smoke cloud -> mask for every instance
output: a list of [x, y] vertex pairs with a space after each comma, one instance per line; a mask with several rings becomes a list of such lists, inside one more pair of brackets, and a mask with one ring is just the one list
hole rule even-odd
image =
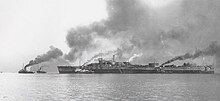
[[217, 61], [219, 61], [220, 57], [220, 44], [217, 44], [217, 41], [215, 41], [211, 43], [208, 47], [203, 50], [199, 50], [195, 51], [195, 53], [193, 54], [187, 53], [184, 55], [179, 56], [172, 58], [174, 59], [169, 60], [162, 64], [160, 65], [162, 66], [166, 64], [168, 64], [175, 61], [179, 60], [194, 59], [195, 59], [202, 56], [214, 56]]
[[142, 56], [142, 52], [141, 54], [135, 54], [131, 57], [129, 58], [128, 62], [130, 62], [134, 60], [132, 59]]
[[30, 66], [38, 64], [44, 62], [51, 60], [49, 59], [54, 59], [58, 58], [58, 57], [63, 55], [63, 52], [59, 49], [52, 46], [50, 46], [50, 50], [44, 54], [38, 56], [33, 60], [31, 60], [25, 67], [25, 71], [27, 67]]
[[[172, 57], [192, 51], [196, 48], [202, 49], [207, 46], [213, 41], [218, 41], [220, 38], [219, 30], [220, 24], [220, 1], [216, 0], [174, 0], [169, 6], [162, 8], [154, 9], [149, 7], [144, 0], [107, 0], [107, 6], [108, 18], [98, 22], [95, 22], [87, 26], [81, 26], [74, 28], [70, 29], [66, 37], [67, 43], [71, 49], [69, 53], [65, 54], [65, 58], [72, 62], [73, 62], [82, 57], [85, 51], [89, 52], [98, 51], [95, 49], [100, 49], [100, 47], [95, 41], [96, 39], [101, 37], [106, 39], [111, 40], [111, 44], [115, 45], [116, 48], [113, 50], [106, 46], [104, 54], [109, 51], [117, 51], [116, 55], [120, 61], [128, 60], [133, 54], [138, 53], [142, 53], [142, 56], [132, 61], [139, 63], [156, 62], [161, 62]], [[199, 52], [194, 54], [185, 54], [186, 57], [177, 57], [180, 59], [191, 57], [201, 56]], [[93, 55], [96, 57], [96, 54]]]
[[[35, 65], [43, 62], [47, 64], [46, 66], [50, 67], [53, 63], [54, 67], [60, 65], [68, 65], [82, 59], [85, 57], [91, 57], [91, 58], [83, 60], [84, 64], [88, 63], [99, 56], [116, 55], [117, 61], [127, 61], [140, 64], [145, 64], [149, 62], [157, 62], [161, 63], [167, 61], [160, 66], [179, 60], [184, 60], [189, 59], [196, 60], [196, 58], [209, 56], [214, 57], [217, 66], [220, 66], [220, 45], [218, 44], [220, 37], [220, 0], [175, 0], [167, 6], [155, 9], [150, 7], [146, 2], [146, 0], [106, 0], [108, 17], [100, 21], [94, 22], [86, 26], [80, 26], [70, 29], [67, 34], [66, 39], [67, 44], [70, 49], [68, 53], [64, 54], [60, 49], [51, 46], [49, 51], [46, 53], [38, 56], [33, 60], [32, 60], [25, 66], [25, 70], [29, 66]], [[194, 49], [204, 49], [202, 50], [197, 50], [193, 53]]]

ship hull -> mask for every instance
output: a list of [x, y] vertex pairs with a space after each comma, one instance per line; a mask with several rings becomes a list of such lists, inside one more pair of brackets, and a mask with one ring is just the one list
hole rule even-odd
[[137, 69], [95, 69], [91, 70], [95, 72], [93, 73], [112, 73], [127, 74], [132, 74], [141, 73], [139, 74], [143, 73], [141, 74], [145, 73], [147, 74], [147, 73], [151, 74], [149, 73], [162, 73], [159, 71], [155, 70], [151, 70]]
[[75, 71], [59, 71], [59, 74], [68, 74], [77, 73]]
[[19, 72], [17, 73], [26, 74], [33, 74], [35, 72]]
[[35, 71], [38, 73], [47, 73], [44, 71]]
[[75, 72], [76, 68], [77, 67], [72, 66], [58, 66], [58, 70], [60, 74], [66, 74], [77, 73]]
[[212, 74], [215, 72], [213, 71], [194, 70], [172, 70], [156, 69], [127, 69], [123, 68], [119, 69], [120, 68], [116, 69], [92, 69], [89, 71], [93, 71], [91, 72], [78, 72], [74, 71], [77, 69], [74, 67], [61, 67], [59, 68], [58, 66], [59, 73], [62, 74], [70, 74], [74, 73], [75, 75], [75, 73], [79, 74], [77, 73], [84, 74], [89, 74], [93, 73], [102, 74], [100, 73], [105, 74], [110, 73], [114, 74], [112, 73], [119, 74]]
[[165, 74], [166, 73], [174, 74], [172, 73], [177, 74], [214, 74], [214, 71], [209, 71], [195, 70], [165, 70]]
[[136, 69], [95, 69], [91, 71], [94, 71], [94, 73], [113, 73], [128, 74], [212, 74], [215, 72], [213, 71], [209, 71], [193, 70], [152, 70]]
[[18, 73], [27, 74], [33, 74], [35, 72], [24, 70], [25, 69], [20, 69], [22, 70], [18, 71]]

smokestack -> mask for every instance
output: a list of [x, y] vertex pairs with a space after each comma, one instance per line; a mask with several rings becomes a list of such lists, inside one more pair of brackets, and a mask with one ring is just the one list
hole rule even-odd
[[112, 61], [115, 62], [115, 55], [113, 55], [113, 57]]

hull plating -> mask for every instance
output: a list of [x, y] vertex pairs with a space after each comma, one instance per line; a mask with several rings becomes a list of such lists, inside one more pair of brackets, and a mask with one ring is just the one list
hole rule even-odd
[[[139, 74], [137, 73], [142, 74], [213, 74], [214, 72], [215, 71], [210, 71], [194, 70], [158, 70], [154, 69], [150, 70], [144, 69], [93, 69], [89, 71], [92, 71], [92, 73], [109, 73], [124, 74]], [[69, 68], [65, 70], [59, 70], [59, 73], [62, 74], [67, 73], [65, 74], [76, 73], [88, 74], [88, 72], [75, 72], [75, 69], [73, 68], [69, 69], [71, 68]]]

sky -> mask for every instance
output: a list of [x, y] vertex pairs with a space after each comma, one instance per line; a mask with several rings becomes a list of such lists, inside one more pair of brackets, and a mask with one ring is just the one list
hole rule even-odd
[[[198, 64], [202, 64], [205, 59], [207, 63], [216, 63], [216, 66], [220, 67], [220, 44], [218, 43], [220, 38], [219, 30], [220, 24], [220, 15], [219, 11], [220, 7], [220, 0], [92, 0], [8, 0], [1, 0], [0, 5], [0, 71], [9, 72], [16, 72], [21, 69], [25, 65], [32, 66], [32, 65], [37, 67], [36, 63], [39, 64], [43, 63], [47, 64], [47, 69], [54, 69], [57, 71], [56, 65], [60, 65], [68, 63], [79, 64], [77, 63], [89, 61], [101, 56], [111, 56], [115, 54], [118, 61], [126, 61], [131, 60], [130, 62], [134, 64], [145, 64], [151, 62], [155, 62], [162, 63], [177, 56], [193, 56], [188, 59], [191, 62]], [[28, 62], [31, 60], [36, 62]]]
[[[83, 25], [87, 25], [95, 21], [99, 21], [107, 18], [106, 5], [106, 0], [93, 0], [95, 1], [87, 0], [1, 0], [0, 3], [0, 45], [1, 49], [0, 52], [0, 71], [15, 72], [22, 68], [25, 64], [29, 62], [30, 59], [34, 59], [38, 54], [43, 54], [50, 49], [48, 48], [52, 45], [60, 49], [66, 54], [69, 50], [65, 38], [69, 29], [78, 26]], [[168, 3], [160, 0], [153, 0], [155, 1], [148, 0], [147, 3], [149, 3], [152, 8], [157, 8], [162, 6], [166, 6], [172, 0], [168, 0]]]
[[67, 46], [65, 39], [68, 30], [73, 27], [80, 25], [87, 25], [95, 21], [98, 21], [107, 18], [106, 7], [106, 2], [103, 0], [93, 0], [95, 1], [87, 0], [0, 0], [0, 48], [1, 46], [0, 53], [0, 71], [15, 72], [22, 68], [23, 64], [28, 63], [30, 59], [34, 59], [37, 55], [42, 54], [49, 50], [49, 47], [52, 45], [60, 49], [64, 52], [66, 52], [70, 49]]

